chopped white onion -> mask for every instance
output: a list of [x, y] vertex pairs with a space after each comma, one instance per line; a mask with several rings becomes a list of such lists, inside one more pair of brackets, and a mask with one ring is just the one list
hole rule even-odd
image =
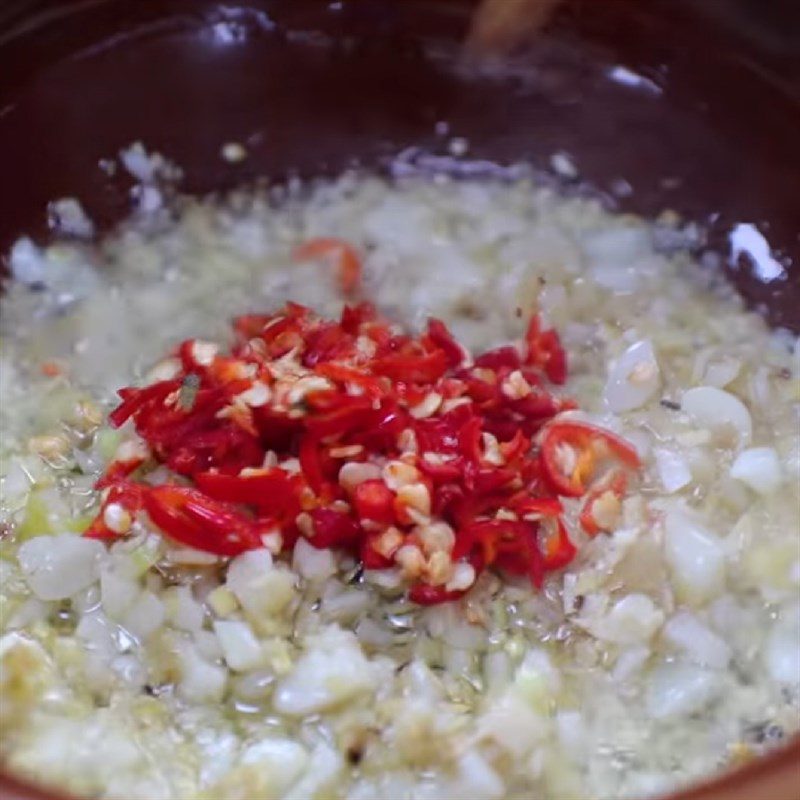
[[292, 568], [308, 581], [322, 582], [336, 573], [337, 567], [333, 552], [329, 549], [316, 548], [301, 536], [297, 541], [294, 548], [292, 560]]
[[578, 762], [586, 755], [588, 742], [587, 727], [583, 714], [579, 711], [561, 710], [556, 713], [556, 729], [561, 746], [573, 761]]
[[86, 649], [106, 661], [111, 661], [118, 653], [122, 642], [119, 636], [119, 626], [111, 622], [104, 613], [98, 610], [94, 610], [87, 613], [82, 616], [76, 628], [76, 635]]
[[179, 652], [182, 671], [181, 678], [177, 686], [179, 696], [190, 703], [219, 703], [223, 698], [227, 682], [227, 672], [225, 668], [217, 665], [208, 663], [190, 644], [186, 644]]
[[332, 625], [316, 637], [310, 637], [307, 650], [290, 672], [276, 687], [273, 704], [277, 712], [291, 716], [306, 716], [332, 707], [352, 699], [360, 694], [374, 690], [376, 675], [363, 653], [355, 636]]
[[177, 628], [190, 632], [200, 630], [203, 625], [205, 614], [202, 604], [196, 601], [189, 585], [180, 585], [168, 590], [167, 599], [167, 610], [170, 621]]
[[117, 565], [110, 565], [101, 571], [100, 578], [100, 590], [103, 609], [110, 618], [119, 620], [130, 608], [138, 596], [141, 590], [138, 581], [134, 580], [129, 576]]
[[14, 279], [24, 284], [31, 285], [44, 283], [47, 277], [48, 261], [44, 252], [28, 237], [21, 237], [14, 244], [9, 255], [9, 263]]
[[308, 800], [308, 798], [317, 797], [319, 792], [327, 786], [333, 783], [345, 766], [343, 757], [327, 743], [319, 742], [314, 749], [300, 779], [292, 786], [284, 796], [284, 800]]
[[474, 662], [475, 654], [470, 651], [453, 647], [443, 649], [443, 664], [446, 674], [453, 676], [467, 676], [474, 671]]
[[355, 630], [356, 635], [361, 643], [380, 650], [384, 650], [392, 645], [394, 641], [394, 637], [391, 631], [380, 625], [372, 619], [367, 617], [359, 621]]
[[397, 589], [403, 582], [403, 578], [399, 569], [377, 569], [373, 570], [365, 570], [363, 576], [364, 581], [377, 587], [389, 590]]
[[91, 238], [94, 234], [94, 224], [85, 211], [78, 199], [73, 197], [68, 197], [49, 202], [47, 208], [49, 225], [59, 234], [84, 238]]
[[656, 719], [665, 719], [686, 716], [701, 711], [716, 697], [721, 690], [720, 678], [709, 670], [698, 666], [677, 662], [663, 664], [655, 668], [649, 675], [645, 693], [645, 703], [648, 713]]
[[537, 710], [544, 710], [547, 706], [550, 699], [560, 691], [562, 683], [561, 675], [549, 654], [543, 648], [535, 648], [527, 652], [517, 670], [514, 682], [514, 690]]
[[742, 364], [741, 360], [736, 358], [724, 356], [719, 360], [710, 362], [706, 367], [703, 377], [704, 384], [719, 388], [723, 388], [732, 382], [740, 373]]
[[212, 662], [215, 662], [223, 658], [223, 650], [219, 639], [213, 631], [202, 629], [197, 631], [193, 632], [192, 637], [197, 652], [204, 658]]
[[758, 493], [764, 495], [771, 494], [779, 488], [782, 482], [782, 473], [780, 460], [776, 451], [769, 447], [753, 447], [740, 452], [731, 467], [730, 476], [741, 481]]
[[664, 614], [646, 594], [632, 593], [618, 600], [608, 614], [592, 625], [591, 630], [598, 638], [621, 644], [635, 644], [649, 640], [664, 622]]
[[248, 551], [230, 561], [228, 567], [226, 582], [229, 588], [235, 593], [239, 590], [245, 589], [253, 583], [257, 582], [262, 576], [273, 568], [273, 559], [270, 551], [265, 548], [261, 548]]
[[250, 615], [255, 618], [271, 615], [285, 607], [294, 595], [294, 575], [285, 568], [280, 569], [275, 566], [270, 551], [264, 548], [249, 551], [235, 558], [230, 562], [226, 582], [227, 586]]
[[643, 270], [638, 269], [641, 261], [651, 253], [651, 243], [649, 231], [643, 226], [606, 228], [593, 231], [584, 238], [583, 245], [590, 271], [597, 283], [617, 292], [626, 293], [634, 291], [640, 284]]
[[638, 675], [646, 664], [652, 654], [651, 650], [648, 646], [642, 645], [639, 645], [627, 648], [621, 652], [613, 669], [612, 676], [615, 683], [621, 683], [629, 681]]
[[517, 759], [521, 759], [537, 744], [550, 734], [550, 722], [543, 713], [539, 713], [519, 692], [518, 687], [512, 686], [488, 707], [478, 720], [476, 733], [478, 740], [491, 740]]
[[47, 619], [51, 612], [51, 606], [35, 597], [32, 597], [25, 601], [17, 608], [13, 612], [7, 619], [6, 626], [8, 630], [20, 629], [25, 628], [37, 622]]
[[671, 569], [675, 586], [679, 597], [690, 604], [702, 604], [720, 593], [724, 587], [725, 575], [725, 554], [719, 540], [686, 513], [676, 510], [667, 513], [665, 520], [665, 555]]
[[495, 694], [506, 687], [511, 682], [512, 672], [512, 667], [510, 659], [507, 652], [503, 649], [491, 650], [485, 657], [484, 662], [484, 672], [488, 693]]
[[141, 142], [138, 141], [120, 151], [119, 156], [121, 163], [130, 175], [143, 183], [152, 183], [164, 168], [166, 163], [163, 157], [158, 153], [149, 154]]
[[357, 588], [353, 591], [347, 591], [332, 597], [327, 597], [323, 599], [321, 611], [325, 619], [332, 621], [341, 621], [354, 619], [369, 610], [372, 601], [368, 593]]
[[418, 659], [414, 659], [403, 672], [407, 687], [405, 693], [410, 696], [432, 703], [441, 700], [444, 694], [444, 690], [441, 680], [437, 677], [426, 663]]
[[429, 632], [436, 638], [441, 637], [450, 646], [461, 649], [474, 651], [484, 647], [487, 639], [487, 630], [481, 626], [470, 623], [454, 603], [444, 603], [428, 609], [425, 613], [425, 618]]
[[29, 586], [36, 596], [43, 600], [58, 600], [66, 598], [85, 588], [97, 580], [102, 562], [106, 555], [106, 549], [101, 542], [66, 533], [55, 536], [43, 536], [34, 538], [22, 543], [17, 555], [21, 570]]
[[692, 479], [692, 474], [686, 459], [677, 451], [666, 448], [656, 448], [654, 452], [658, 473], [664, 490], [668, 493], [674, 493], [688, 485]]
[[783, 609], [779, 618], [774, 623], [767, 637], [764, 655], [764, 659], [770, 677], [777, 683], [792, 687], [800, 687], [800, 605], [795, 604], [787, 608]]
[[[85, 794], [161, 797], [172, 790], [223, 796], [390, 798], [499, 798], [530, 786], [557, 797], [650, 795], [714, 768], [743, 720], [767, 719], [785, 727], [797, 686], [800, 633], [788, 604], [800, 585], [794, 484], [800, 476], [800, 446], [791, 406], [799, 397], [798, 368], [786, 355], [797, 339], [771, 339], [755, 317], [683, 279], [687, 259], [653, 253], [650, 225], [608, 218], [599, 206], [518, 186], [499, 189], [486, 182], [456, 182], [440, 197], [437, 182], [403, 182], [390, 190], [372, 178], [365, 189], [329, 186], [307, 206], [292, 189], [288, 209], [238, 195], [231, 207], [189, 203], [177, 229], [135, 220], [111, 239], [107, 255], [70, 244], [27, 253], [51, 288], [40, 294], [12, 285], [7, 309], [23, 323], [0, 359], [21, 368], [3, 383], [24, 396], [0, 403], [1, 428], [15, 440], [4, 462], [0, 516], [27, 537], [41, 517], [43, 531], [91, 508], [91, 479], [15, 454], [30, 424], [55, 430], [49, 405], [75, 404], [60, 389], [71, 378], [107, 399], [169, 343], [200, 334], [222, 339], [221, 322], [246, 307], [297, 300], [327, 316], [341, 305], [334, 272], [321, 264], [291, 265], [292, 246], [313, 236], [343, 236], [364, 252], [364, 294], [400, 324], [441, 316], [477, 350], [518, 339], [536, 307], [558, 329], [574, 363], [568, 391], [589, 411], [567, 412], [566, 419], [590, 419], [629, 439], [649, 467], [640, 487], [624, 500], [622, 527], [607, 537], [577, 537], [580, 553], [563, 578], [552, 574], [538, 592], [524, 576], [482, 574], [466, 600], [430, 610], [407, 601], [407, 579], [396, 569], [367, 571], [361, 587], [344, 583], [354, 558], [300, 541], [288, 563], [271, 528], [262, 550], [230, 560], [167, 542], [135, 521], [99, 564], [100, 579], [70, 595], [69, 609], [31, 594], [16, 561], [0, 561], [2, 623], [26, 625], [49, 669], [46, 684], [37, 675], [20, 742], [8, 752], [14, 764], [37, 758], [42, 773]], [[177, 712], [148, 726], [148, 749], [175, 754], [158, 774], [143, 763], [150, 755], [126, 739], [125, 766], [114, 776], [91, 743], [107, 726], [127, 730], [133, 693], [145, 682], [170, 686], [145, 715], [165, 704]], [[101, 276], [94, 302], [76, 304], [75, 275], [108, 255], [126, 267]], [[345, 500], [361, 480], [380, 476], [385, 458], [345, 465], [338, 472]], [[51, 322], [24, 301], [62, 292], [66, 314]], [[66, 370], [61, 378], [42, 381], [35, 370], [53, 342]], [[161, 170], [139, 146], [126, 155], [129, 167], [151, 182]], [[79, 758], [50, 735], [72, 713]], [[103, 428], [97, 442], [76, 459], [93, 472], [97, 453], [112, 450]], [[424, 442], [407, 429], [397, 439], [400, 450], [424, 458]], [[293, 352], [277, 367], [288, 384], [305, 372]], [[752, 444], [774, 446], [778, 485]], [[147, 484], [174, 482], [171, 470], [147, 464]], [[299, 460], [269, 453], [264, 464], [300, 472]], [[162, 202], [153, 184], [138, 190], [142, 208]], [[564, 498], [565, 522], [576, 523], [582, 499]], [[686, 411], [660, 409], [658, 397], [682, 398]], [[375, 343], [361, 335], [355, 346], [363, 357], [374, 355]], [[32, 486], [47, 513], [24, 504]], [[510, 395], [522, 396], [529, 387], [509, 378]], [[341, 446], [332, 454], [341, 461], [361, 456]], [[259, 388], [243, 399], [259, 406], [267, 395]], [[229, 711], [237, 708], [251, 720], [232, 725]], [[184, 302], [163, 288], [192, 288]], [[25, 425], [4, 423], [17, 405]], [[705, 736], [710, 718], [725, 736]], [[346, 762], [364, 749], [360, 768]], [[611, 296], [640, 287], [634, 298]], [[705, 707], [723, 687], [719, 706]], [[175, 360], [160, 377], [174, 377]]]
[[123, 627], [140, 640], [145, 640], [150, 636], [163, 624], [166, 614], [163, 602], [152, 591], [144, 590], [125, 615], [122, 621]]
[[272, 669], [264, 668], [251, 671], [238, 675], [232, 681], [231, 691], [237, 698], [252, 703], [260, 703], [267, 699], [271, 693], [275, 678]]
[[652, 344], [649, 340], [641, 340], [630, 346], [612, 365], [604, 391], [604, 401], [609, 410], [616, 413], [632, 410], [642, 406], [658, 391], [660, 384], [660, 372]]
[[746, 406], [738, 397], [724, 390], [711, 386], [701, 386], [687, 390], [683, 395], [681, 402], [682, 409], [699, 425], [713, 430], [723, 426], [730, 426], [735, 429], [738, 435], [740, 446], [749, 443], [752, 435], [752, 420], [750, 412]]
[[120, 655], [111, 662], [111, 669], [125, 682], [135, 688], [140, 689], [147, 683], [147, 670], [138, 657], [131, 655]]
[[181, 565], [206, 566], [216, 564], [220, 559], [214, 554], [187, 547], [178, 547], [176, 548], [171, 548], [167, 551], [166, 556], [171, 563]]
[[498, 800], [505, 796], [505, 787], [502, 779], [478, 751], [473, 749], [463, 753], [458, 762], [458, 774], [454, 788], [454, 797], [468, 797], [472, 800]]
[[269, 737], [256, 742], [246, 747], [241, 755], [240, 760], [242, 764], [255, 766], [262, 770], [272, 790], [278, 795], [282, 795], [304, 772], [309, 760], [308, 753], [302, 745], [291, 739]]
[[684, 651], [691, 660], [700, 665], [720, 669], [726, 668], [731, 658], [731, 649], [725, 641], [700, 621], [697, 616], [689, 612], [684, 611], [678, 613], [667, 622], [663, 630], [663, 639], [671, 645]]
[[263, 653], [261, 645], [248, 624], [244, 622], [232, 620], [227, 621], [219, 620], [213, 623], [214, 631], [220, 643], [226, 663], [234, 671], [245, 671], [261, 665], [263, 661]]

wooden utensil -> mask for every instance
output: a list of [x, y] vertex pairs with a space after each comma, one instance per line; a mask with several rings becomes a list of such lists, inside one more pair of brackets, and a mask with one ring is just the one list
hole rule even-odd
[[483, 0], [474, 15], [466, 47], [472, 52], [483, 54], [501, 54], [506, 53], [535, 33], [547, 23], [561, 0]]

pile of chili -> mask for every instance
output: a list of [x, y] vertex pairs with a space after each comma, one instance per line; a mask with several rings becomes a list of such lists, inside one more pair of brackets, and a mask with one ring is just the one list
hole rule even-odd
[[[608, 431], [560, 414], [576, 405], [550, 390], [567, 379], [566, 357], [556, 331], [543, 329], [539, 317], [532, 318], [524, 342], [488, 351], [473, 360], [440, 320], [431, 320], [423, 334], [412, 337], [379, 317], [368, 303], [345, 308], [339, 321], [326, 320], [292, 302], [276, 314], [239, 316], [234, 322], [235, 342], [227, 355], [210, 343], [189, 339], [159, 369], [161, 379], [143, 387], [120, 390], [121, 403], [109, 417], [115, 427], [131, 421], [140, 439], [127, 443], [97, 484], [104, 490], [102, 509], [85, 535], [110, 540], [126, 535], [142, 513], [169, 538], [190, 547], [227, 557], [254, 548], [291, 549], [300, 535], [316, 547], [350, 551], [370, 570], [399, 568], [409, 584], [410, 599], [429, 605], [462, 596], [486, 567], [528, 577], [539, 587], [546, 573], [568, 565], [577, 551], [565, 524], [561, 497], [585, 498], [579, 523], [589, 535], [611, 528], [630, 473], [640, 465], [632, 446]], [[143, 480], [149, 466], [157, 462], [169, 468], [171, 478], [159, 486]]]

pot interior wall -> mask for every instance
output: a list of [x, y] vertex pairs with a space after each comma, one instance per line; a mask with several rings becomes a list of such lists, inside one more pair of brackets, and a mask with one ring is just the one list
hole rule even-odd
[[[355, 161], [373, 167], [409, 146], [445, 153], [441, 123], [470, 142], [470, 158], [506, 163], [525, 158], [545, 167], [555, 150], [571, 153], [583, 177], [624, 209], [652, 215], [668, 207], [712, 226], [711, 245], [727, 254], [726, 234], [736, 222], [756, 223], [767, 236], [787, 272], [777, 280], [764, 284], [746, 259], [734, 276], [749, 301], [766, 309], [773, 322], [800, 329], [800, 208], [795, 199], [800, 180], [800, 104], [784, 71], [704, 18], [695, 18], [666, 1], [566, 2], [549, 35], [519, 54], [510, 73], [475, 74], [455, 65], [456, 43], [466, 26], [470, 2], [416, 0], [330, 3], [313, 0], [241, 0], [236, 6], [174, 0], [132, 4], [113, 0], [35, 3], [36, 13], [17, 15], [17, 31], [0, 38], [0, 151], [4, 189], [0, 202], [0, 247], [5, 248], [20, 231], [41, 232], [49, 199], [76, 195], [100, 224], [109, 225], [130, 208], [125, 184], [109, 180], [97, 164], [137, 139], [175, 159], [186, 171], [183, 187], [192, 193], [219, 190], [256, 177], [334, 172]], [[220, 159], [220, 147], [229, 140], [246, 143], [251, 157], [235, 167]]]

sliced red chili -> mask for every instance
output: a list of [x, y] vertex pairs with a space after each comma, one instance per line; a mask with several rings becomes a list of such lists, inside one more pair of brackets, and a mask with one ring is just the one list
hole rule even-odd
[[521, 415], [528, 421], [540, 422], [551, 418], [565, 408], [559, 398], [537, 390], [518, 400], [511, 401], [508, 406]]
[[369, 520], [387, 525], [395, 522], [394, 505], [395, 495], [382, 480], [378, 479], [364, 481], [357, 485], [354, 491], [352, 500], [356, 514], [360, 520]]
[[233, 329], [240, 339], [247, 340], [254, 338], [260, 335], [267, 324], [273, 319], [273, 315], [254, 314], [249, 315], [243, 315], [234, 319], [233, 324]]
[[478, 495], [482, 495], [494, 492], [512, 483], [517, 476], [516, 471], [507, 468], [482, 466], [472, 463], [467, 463], [464, 468], [464, 484], [466, 488]]
[[485, 353], [475, 359], [475, 366], [495, 370], [505, 367], [514, 370], [518, 369], [522, 366], [522, 361], [519, 353], [516, 347], [510, 346], [504, 346]]
[[372, 398], [381, 398], [388, 393], [380, 378], [367, 374], [361, 369], [334, 363], [321, 363], [315, 369], [316, 374], [330, 379], [342, 384], [350, 384], [363, 390], [366, 395]]
[[117, 505], [130, 515], [132, 522], [142, 507], [145, 489], [139, 484], [125, 480], [121, 480], [109, 486], [99, 513], [83, 534], [85, 537], [101, 540], [112, 541], [120, 537], [121, 532], [109, 526], [106, 521], [105, 512], [113, 503]]
[[481, 420], [476, 416], [469, 419], [461, 428], [458, 434], [458, 444], [460, 453], [470, 463], [476, 465], [480, 463], [483, 458]]
[[521, 517], [529, 516], [536, 519], [544, 517], [557, 517], [564, 513], [562, 502], [556, 498], [548, 497], [537, 497], [529, 495], [527, 492], [523, 492], [509, 500], [509, 508]]
[[242, 430], [234, 427], [205, 431], [201, 431], [185, 436], [179, 445], [175, 447], [165, 461], [168, 466], [180, 475], [193, 476], [199, 472], [209, 470], [212, 466], [229, 473], [237, 473], [243, 468], [259, 466], [263, 459], [263, 453], [256, 438]]
[[[612, 531], [621, 511], [621, 501], [627, 489], [628, 478], [623, 470], [615, 470], [597, 486], [590, 491], [584, 503], [580, 514], [579, 521], [585, 532], [590, 536], [594, 536], [599, 533]], [[607, 506], [601, 510], [600, 505]]]
[[464, 351], [441, 320], [435, 319], [430, 319], [428, 323], [427, 338], [430, 343], [444, 352], [447, 358], [447, 366], [452, 368], [460, 365], [464, 359]]
[[94, 488], [100, 490], [120, 482], [127, 478], [146, 461], [144, 458], [133, 458], [133, 459], [113, 461], [98, 480], [94, 483]]
[[358, 430], [370, 421], [374, 409], [372, 400], [365, 396], [345, 396], [337, 397], [337, 403], [339, 407], [325, 413], [315, 413], [307, 417], [305, 424], [309, 434], [319, 439], [341, 436], [354, 430]]
[[464, 473], [465, 464], [463, 458], [454, 458], [450, 460], [440, 460], [442, 461], [431, 460], [424, 457], [417, 462], [417, 467], [435, 483], [440, 484], [448, 483], [459, 479]]
[[376, 548], [376, 544], [382, 533], [367, 533], [362, 540], [359, 555], [364, 569], [375, 570], [387, 569], [393, 566], [393, 560], [382, 553]]
[[299, 451], [299, 460], [303, 474], [309, 486], [312, 490], [318, 496], [322, 494], [327, 482], [322, 469], [320, 446], [319, 440], [311, 436], [306, 436], [301, 440]]
[[331, 361], [337, 358], [347, 358], [355, 353], [355, 343], [353, 337], [343, 332], [340, 326], [334, 323], [329, 323], [307, 337], [301, 363], [308, 367], [314, 367]]
[[530, 321], [526, 334], [527, 354], [526, 359], [527, 363], [543, 370], [551, 382], [560, 385], [566, 381], [567, 373], [567, 363], [566, 354], [561, 344], [558, 334], [552, 329], [542, 330], [540, 317], [536, 314]]
[[541, 453], [545, 476], [554, 490], [563, 495], [578, 497], [583, 495], [590, 487], [592, 481], [596, 476], [599, 461], [621, 464], [631, 469], [640, 468], [640, 459], [634, 447], [612, 432], [588, 423], [576, 421], [551, 422], [545, 429], [541, 441]]
[[476, 521], [459, 531], [453, 553], [454, 558], [470, 553], [476, 545], [480, 547], [483, 563], [491, 566], [497, 559], [499, 554], [503, 552], [505, 561], [516, 560], [520, 563], [521, 571], [525, 573], [530, 555], [526, 542], [532, 539], [535, 532], [535, 526], [525, 521], [498, 519]]
[[315, 548], [322, 549], [337, 547], [348, 549], [357, 544], [361, 533], [361, 528], [351, 516], [326, 508], [317, 508], [310, 512], [314, 531], [314, 535], [308, 540]]
[[454, 522], [458, 521], [458, 509], [462, 506], [466, 499], [466, 492], [462, 486], [454, 482], [435, 487], [433, 496], [432, 507], [433, 513], [438, 517], [443, 518], [449, 522]]
[[[443, 454], [455, 454], [459, 448], [459, 432], [472, 415], [469, 405], [461, 405], [448, 414], [439, 417], [415, 421], [414, 428], [421, 451]], [[473, 434], [473, 441], [480, 441]], [[474, 453], [479, 451], [470, 452], [470, 457], [473, 457]]]
[[284, 469], [272, 468], [259, 473], [244, 475], [228, 475], [215, 472], [204, 472], [196, 474], [194, 478], [197, 487], [210, 497], [219, 500], [256, 506], [262, 514], [281, 516], [289, 513], [297, 508], [294, 486], [291, 477]]
[[557, 518], [553, 523], [546, 523], [542, 525], [543, 551], [543, 565], [545, 570], [550, 571], [562, 568], [571, 562], [577, 553], [577, 549], [569, 537], [567, 529], [561, 518]]
[[374, 321], [377, 316], [374, 306], [366, 302], [353, 306], [345, 305], [342, 311], [340, 322], [340, 326], [344, 332], [352, 335], [356, 335], [360, 332], [360, 328], [367, 323]]
[[424, 355], [390, 355], [373, 361], [371, 365], [372, 371], [376, 374], [384, 375], [394, 380], [421, 383], [431, 383], [440, 379], [448, 367], [448, 357], [441, 349]]
[[[291, 548], [302, 530], [315, 547], [339, 547], [361, 557], [365, 569], [395, 567], [391, 547], [402, 541], [418, 546], [414, 528], [427, 517], [449, 523], [455, 531], [454, 561], [468, 560], [477, 575], [487, 566], [524, 576], [540, 587], [547, 571], [564, 567], [575, 555], [555, 493], [576, 496], [588, 493], [580, 520], [590, 534], [609, 525], [599, 515], [604, 491], [623, 495], [628, 471], [638, 466], [638, 457], [627, 443], [605, 430], [577, 421], [552, 421], [555, 415], [575, 404], [548, 392], [545, 380], [560, 384], [566, 376], [566, 360], [557, 335], [532, 319], [523, 350], [507, 345], [478, 356], [471, 367], [467, 353], [440, 320], [431, 320], [422, 337], [399, 333], [366, 304], [345, 308], [338, 322], [321, 319], [304, 306], [290, 302], [277, 314], [242, 316], [233, 323], [239, 343], [205, 363], [195, 341], [186, 341], [178, 350], [183, 368], [174, 380], [124, 391], [111, 420], [118, 425], [132, 418], [154, 459], [191, 481], [192, 486], [147, 486], [130, 480], [129, 473], [141, 462], [112, 464], [101, 481], [112, 488], [105, 502], [115, 499], [133, 516], [143, 507], [165, 535], [192, 547], [227, 556], [262, 545], [262, 535], [280, 529], [285, 548]], [[344, 464], [400, 458], [419, 471], [410, 478], [426, 488], [433, 508], [423, 516], [379, 479], [366, 480], [346, 493], [338, 478]], [[340, 240], [315, 240], [298, 249], [297, 258], [331, 258], [346, 285], [353, 255]], [[421, 603], [445, 602], [465, 594], [422, 581], [410, 588], [410, 598]], [[287, 409], [286, 385], [311, 374], [327, 380], [328, 388], [311, 392]], [[105, 526], [102, 508], [88, 535], [110, 539], [117, 535]], [[299, 460], [299, 472], [262, 466]], [[181, 402], [180, 386], [192, 384], [191, 403]], [[137, 487], [130, 498], [118, 493], [128, 484]], [[517, 370], [528, 384], [507, 380]], [[443, 398], [430, 406], [425, 401], [434, 395]], [[399, 532], [386, 538], [389, 525]], [[251, 405], [244, 397], [263, 398]]]
[[144, 507], [153, 523], [169, 537], [187, 546], [222, 556], [234, 556], [251, 549], [263, 547], [258, 524], [231, 506], [211, 499], [204, 494], [192, 488], [163, 485], [150, 488], [144, 495]]
[[146, 405], [161, 403], [170, 394], [180, 388], [180, 380], [164, 380], [142, 388], [129, 388], [120, 390], [119, 394], [123, 401], [109, 416], [109, 421], [114, 428], [119, 427]]
[[518, 428], [510, 439], [500, 440], [499, 449], [504, 459], [507, 464], [512, 464], [527, 455], [530, 449], [531, 444], [530, 440]]
[[399, 407], [397, 403], [388, 400], [381, 403], [380, 407], [371, 411], [368, 417], [364, 418], [364, 426], [351, 432], [353, 444], [361, 444], [366, 448], [375, 452], [384, 453], [391, 450], [396, 444], [399, 434], [409, 426], [409, 415], [407, 411]]
[[408, 592], [408, 596], [411, 601], [420, 605], [433, 605], [445, 602], [451, 602], [459, 599], [466, 594], [466, 590], [448, 590], [443, 586], [435, 586], [424, 583], [418, 583], [411, 586]]
[[321, 237], [312, 239], [296, 248], [293, 253], [293, 258], [297, 261], [322, 258], [328, 259], [334, 263], [336, 271], [336, 277], [343, 294], [351, 294], [357, 290], [361, 281], [362, 267], [361, 258], [353, 246], [341, 239], [330, 237]]

